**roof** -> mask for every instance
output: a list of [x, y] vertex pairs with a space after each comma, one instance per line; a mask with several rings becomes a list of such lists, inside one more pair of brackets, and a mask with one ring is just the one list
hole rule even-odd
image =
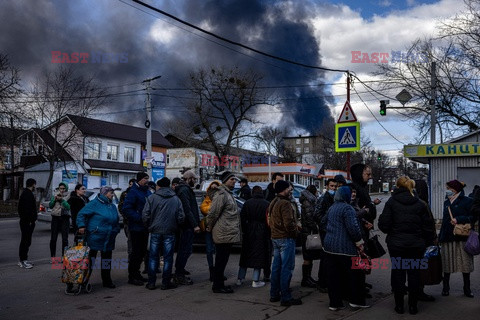
[[459, 137], [457, 137], [448, 141], [449, 143], [460, 142], [460, 141], [472, 136], [480, 134], [480, 130], [476, 130], [476, 131], [471, 132], [463, 135]]
[[92, 169], [107, 169], [110, 171], [128, 171], [133, 172], [144, 171], [144, 169], [142, 165], [135, 163], [127, 163], [108, 161], [88, 159], [85, 159], [84, 162], [88, 164]]
[[[140, 142], [146, 145], [146, 130], [148, 129], [117, 123], [111, 122], [68, 114], [67, 116], [83, 134], [93, 136], [99, 136], [103, 137], [129, 141]], [[169, 148], [173, 145], [159, 132], [155, 130], [152, 130], [152, 145]]]
[[[174, 148], [195, 148], [203, 150], [208, 151], [214, 152], [214, 148], [210, 142], [204, 142], [200, 140], [191, 138], [188, 141], [176, 136], [172, 134], [168, 134], [164, 137], [173, 145]], [[239, 148], [235, 147], [232, 144], [230, 147], [230, 154], [233, 155], [239, 156], [247, 154], [254, 155], [265, 155], [265, 153], [256, 151]]]

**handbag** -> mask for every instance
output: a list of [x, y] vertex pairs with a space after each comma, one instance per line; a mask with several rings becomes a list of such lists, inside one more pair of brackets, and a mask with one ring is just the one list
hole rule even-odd
[[366, 253], [362, 251], [358, 251], [360, 259], [355, 259], [355, 268], [353, 269], [359, 269], [361, 270], [367, 275], [371, 273], [372, 265], [371, 259]]
[[442, 282], [443, 276], [443, 269], [442, 264], [441, 251], [439, 246], [428, 247], [425, 253], [424, 257], [428, 259], [428, 267], [425, 269], [420, 269], [421, 284], [425, 285], [436, 285]]
[[323, 248], [322, 242], [320, 236], [320, 234], [315, 234], [314, 235], [313, 230], [310, 235], [308, 235], [306, 239], [305, 248], [308, 250], [319, 250]]
[[[465, 223], [467, 224], [456, 224], [454, 227], [453, 233], [454, 235], [463, 236], [469, 236], [471, 228], [471, 224], [469, 223]], [[450, 206], [448, 208], [451, 219], [452, 220], [454, 219], [451, 211]]]
[[480, 253], [480, 242], [479, 235], [476, 231], [472, 230], [471, 230], [470, 234], [467, 240], [465, 245], [464, 250], [471, 255], [479, 255]]
[[365, 253], [371, 258], [379, 258], [383, 256], [386, 252], [379, 240], [379, 235], [376, 234], [368, 239], [365, 246]]

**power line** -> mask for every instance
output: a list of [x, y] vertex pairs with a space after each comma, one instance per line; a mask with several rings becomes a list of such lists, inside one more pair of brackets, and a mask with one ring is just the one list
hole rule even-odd
[[384, 127], [371, 110], [361, 97], [360, 95], [355, 88], [354, 86], [353, 89], [359, 98], [364, 104], [365, 106], [372, 115], [374, 118], [385, 131], [386, 132], [394, 139], [400, 143], [405, 144], [405, 143], [401, 141], [394, 136]]
[[310, 65], [302, 63], [281, 57], [261, 51], [251, 47], [238, 42], [236, 42], [203, 29], [179, 18], [175, 16], [157, 8], [149, 5], [141, 1], [137, 0], [132, 0], [132, 1], [149, 9], [159, 13], [168, 17], [174, 20], [190, 27], [201, 32], [218, 39], [231, 44], [248, 50], [270, 58], [291, 64], [301, 66], [306, 68], [315, 69], [326, 71], [336, 72], [340, 72], [344, 73], [349, 71], [347, 70], [335, 69], [317, 66]]

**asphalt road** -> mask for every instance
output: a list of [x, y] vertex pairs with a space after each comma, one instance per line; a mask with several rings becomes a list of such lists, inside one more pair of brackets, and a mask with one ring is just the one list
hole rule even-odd
[[[374, 298], [367, 301], [373, 305], [371, 309], [355, 311], [348, 308], [338, 312], [328, 311], [328, 295], [315, 290], [300, 287], [302, 258], [300, 250], [296, 256], [296, 267], [292, 281], [293, 295], [303, 299], [303, 306], [282, 307], [277, 303], [269, 303], [269, 285], [262, 288], [252, 288], [249, 281], [241, 287], [235, 287], [235, 293], [230, 295], [213, 294], [208, 279], [208, 269], [205, 256], [201, 249], [197, 249], [188, 262], [187, 268], [192, 274], [193, 285], [166, 291], [157, 290], [153, 291], [127, 284], [127, 270], [112, 270], [112, 277], [117, 289], [102, 288], [99, 271], [95, 269], [90, 282], [93, 286], [93, 291], [89, 294], [82, 294], [78, 296], [68, 296], [64, 294], [65, 285], [60, 281], [61, 271], [52, 269], [49, 259], [49, 225], [37, 223], [28, 259], [35, 263], [35, 268], [28, 270], [17, 267], [20, 236], [18, 219], [6, 218], [0, 220], [0, 304], [0, 319], [80, 319], [103, 318], [116, 319], [127, 318], [156, 319], [160, 318], [179, 319], [330, 319], [376, 319], [380, 317], [404, 318], [394, 313], [392, 297], [390, 293], [390, 270], [373, 270], [367, 281], [373, 285], [372, 294]], [[451, 297], [440, 297], [441, 286], [426, 287], [426, 291], [437, 297], [437, 302], [419, 304], [420, 316], [424, 319], [445, 319], [461, 316], [461, 319], [477, 319], [480, 308], [478, 301], [480, 281], [479, 272], [475, 271], [472, 277], [472, 288], [475, 295], [474, 299], [463, 298], [461, 275], [452, 275]], [[238, 268], [239, 252], [235, 252], [231, 257], [226, 272], [227, 284], [235, 284]], [[112, 258], [127, 258], [125, 237], [122, 232], [117, 238], [117, 246]], [[383, 202], [378, 208], [380, 214], [387, 197], [382, 195]], [[251, 279], [251, 270], [248, 271], [247, 280]], [[59, 238], [57, 248], [61, 246]], [[319, 266], [316, 261], [315, 269]]]

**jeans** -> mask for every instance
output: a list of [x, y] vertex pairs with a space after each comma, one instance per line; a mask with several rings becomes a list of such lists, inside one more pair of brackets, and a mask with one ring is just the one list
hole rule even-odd
[[282, 301], [288, 301], [292, 299], [292, 297], [289, 289], [293, 271], [295, 266], [295, 239], [287, 238], [281, 239], [272, 239], [274, 254], [273, 262], [272, 266], [271, 283], [270, 295], [272, 298], [276, 298], [280, 296]]
[[214, 245], [212, 234], [211, 232], [205, 232], [206, 253], [207, 261], [209, 268], [213, 267], [214, 265], [215, 243]]
[[165, 235], [157, 233], [152, 233], [150, 239], [150, 249], [148, 271], [148, 283], [155, 285], [157, 277], [156, 272], [159, 266], [159, 256], [163, 247], [164, 267], [163, 265], [162, 284], [168, 284], [171, 278], [173, 265], [173, 259], [175, 244], [175, 235]]
[[[246, 276], [247, 268], [240, 267], [239, 270], [238, 275], [238, 279], [244, 280]], [[260, 277], [261, 269], [254, 269], [253, 273], [253, 277], [252, 280], [255, 281], [259, 281]]]
[[132, 251], [132, 246], [128, 224], [124, 222], [123, 229], [124, 227], [124, 232], [127, 239], [127, 247], [128, 259], [130, 262], [130, 259]]
[[141, 278], [140, 270], [140, 266], [145, 256], [147, 250], [148, 238], [148, 232], [144, 231], [130, 231], [130, 236], [132, 244], [132, 253], [130, 257], [128, 268], [128, 276], [129, 280], [137, 279]]
[[101, 251], [101, 259], [100, 263], [96, 262], [96, 258], [98, 251], [99, 250], [90, 250], [89, 255], [89, 280], [92, 272], [92, 268], [95, 266], [96, 267], [100, 266], [101, 268], [101, 276], [102, 282], [105, 286], [112, 283], [111, 274], [111, 267], [112, 251]]
[[233, 244], [229, 243], [222, 243], [220, 244], [216, 244], [216, 254], [215, 259], [214, 276], [212, 289], [220, 289], [225, 287], [224, 282], [224, 272], [227, 265]]
[[193, 248], [193, 244], [194, 230], [190, 228], [188, 229], [183, 229], [181, 233], [180, 238], [175, 265], [175, 275], [184, 275], [185, 267], [187, 263], [188, 259], [192, 253]]
[[52, 216], [51, 225], [51, 230], [50, 249], [51, 257], [56, 257], [56, 246], [58, 235], [61, 232], [62, 240], [62, 258], [63, 256], [64, 250], [68, 245], [68, 236], [70, 221], [70, 216], [63, 215], [61, 216]]
[[19, 248], [19, 255], [20, 261], [22, 261], [27, 260], [28, 256], [28, 251], [31, 244], [32, 236], [35, 226], [35, 222], [25, 221], [21, 219], [20, 222], [21, 236], [21, 240]]

